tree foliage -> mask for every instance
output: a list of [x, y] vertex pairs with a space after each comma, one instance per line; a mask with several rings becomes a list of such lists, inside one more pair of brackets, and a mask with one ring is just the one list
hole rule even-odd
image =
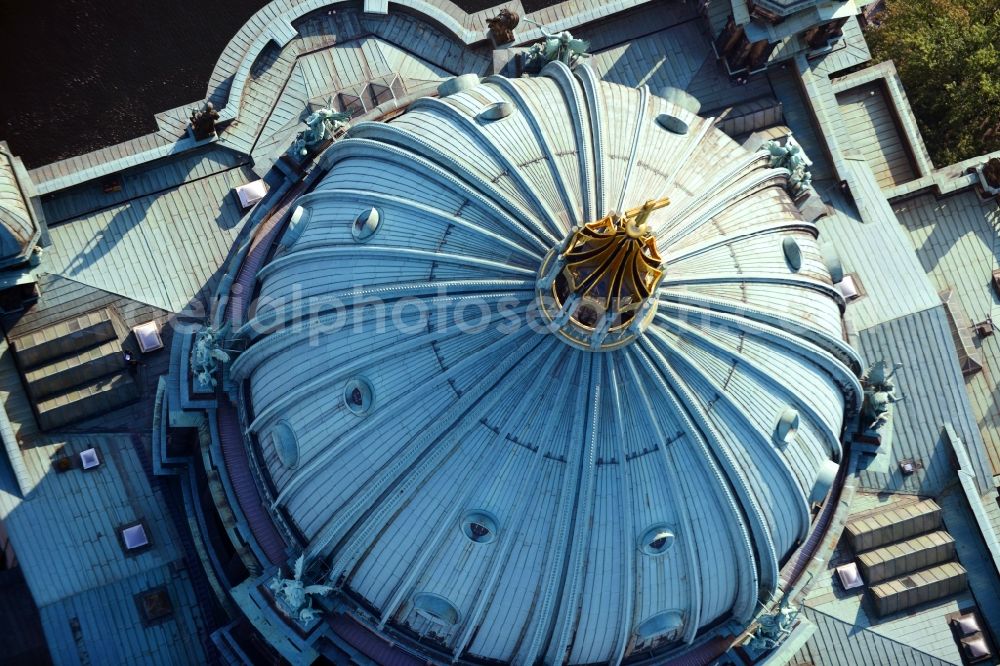
[[868, 28], [866, 36], [876, 62], [890, 59], [894, 61], [934, 163], [941, 166], [1000, 149], [1000, 0], [886, 0], [886, 8], [879, 25]]

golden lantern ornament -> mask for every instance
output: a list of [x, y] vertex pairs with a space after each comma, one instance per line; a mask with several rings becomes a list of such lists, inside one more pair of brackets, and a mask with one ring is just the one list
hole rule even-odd
[[564, 244], [564, 249], [556, 248], [543, 261], [536, 287], [540, 310], [550, 329], [574, 345], [594, 351], [606, 351], [619, 348], [632, 341], [651, 320], [656, 308], [654, 295], [663, 275], [662, 260], [647, 221], [652, 212], [669, 204], [669, 198], [648, 201], [621, 214], [614, 213], [576, 229]]

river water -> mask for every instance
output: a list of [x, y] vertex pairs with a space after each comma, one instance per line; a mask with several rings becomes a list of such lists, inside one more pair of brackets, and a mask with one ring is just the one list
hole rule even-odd
[[[0, 139], [6, 139], [14, 152], [22, 157], [29, 168], [93, 150], [155, 131], [154, 113], [202, 99], [214, 64], [229, 40], [267, 0], [0, 0]], [[497, 4], [498, 0], [458, 0], [457, 4], [470, 12]], [[530, 0], [524, 4], [530, 10], [556, 3], [548, 0]]]

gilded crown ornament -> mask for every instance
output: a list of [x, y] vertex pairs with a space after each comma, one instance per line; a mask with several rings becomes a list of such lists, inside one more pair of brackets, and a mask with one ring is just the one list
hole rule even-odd
[[652, 212], [669, 204], [669, 199], [662, 197], [621, 213], [613, 213], [574, 230], [561, 245], [550, 252], [542, 263], [536, 289], [540, 310], [550, 329], [572, 344], [593, 351], [607, 351], [626, 345], [637, 337], [652, 318], [656, 308], [655, 292], [663, 276], [662, 261], [647, 221]]

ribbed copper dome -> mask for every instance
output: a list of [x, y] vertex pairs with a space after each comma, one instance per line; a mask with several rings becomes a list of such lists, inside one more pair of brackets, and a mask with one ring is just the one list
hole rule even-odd
[[[675, 648], [720, 619], [750, 620], [760, 597], [776, 590], [779, 565], [810, 531], [810, 501], [820, 470], [839, 457], [843, 413], [858, 407], [857, 356], [842, 340], [840, 302], [817, 247], [815, 227], [802, 219], [785, 191], [787, 171], [768, 168], [768, 154], [747, 152], [706, 120], [649, 92], [599, 81], [590, 70], [553, 64], [540, 77], [511, 80], [495, 76], [442, 98], [424, 98], [390, 123], [361, 123], [324, 155], [325, 178], [303, 198], [274, 258], [261, 270], [257, 318], [244, 328], [252, 343], [231, 367], [253, 419], [245, 424], [264, 452], [263, 484], [275, 490], [275, 507], [303, 536], [309, 558], [327, 561], [331, 581], [375, 613], [358, 617], [461, 659], [474, 657], [523, 664], [616, 662]], [[599, 351], [569, 343], [538, 313], [537, 292], [545, 259], [567, 250], [567, 239], [590, 222], [665, 198], [671, 203], [651, 209], [643, 220], [664, 272], [648, 290], [656, 310], [630, 344]], [[509, 113], [483, 113], [502, 102]]]

